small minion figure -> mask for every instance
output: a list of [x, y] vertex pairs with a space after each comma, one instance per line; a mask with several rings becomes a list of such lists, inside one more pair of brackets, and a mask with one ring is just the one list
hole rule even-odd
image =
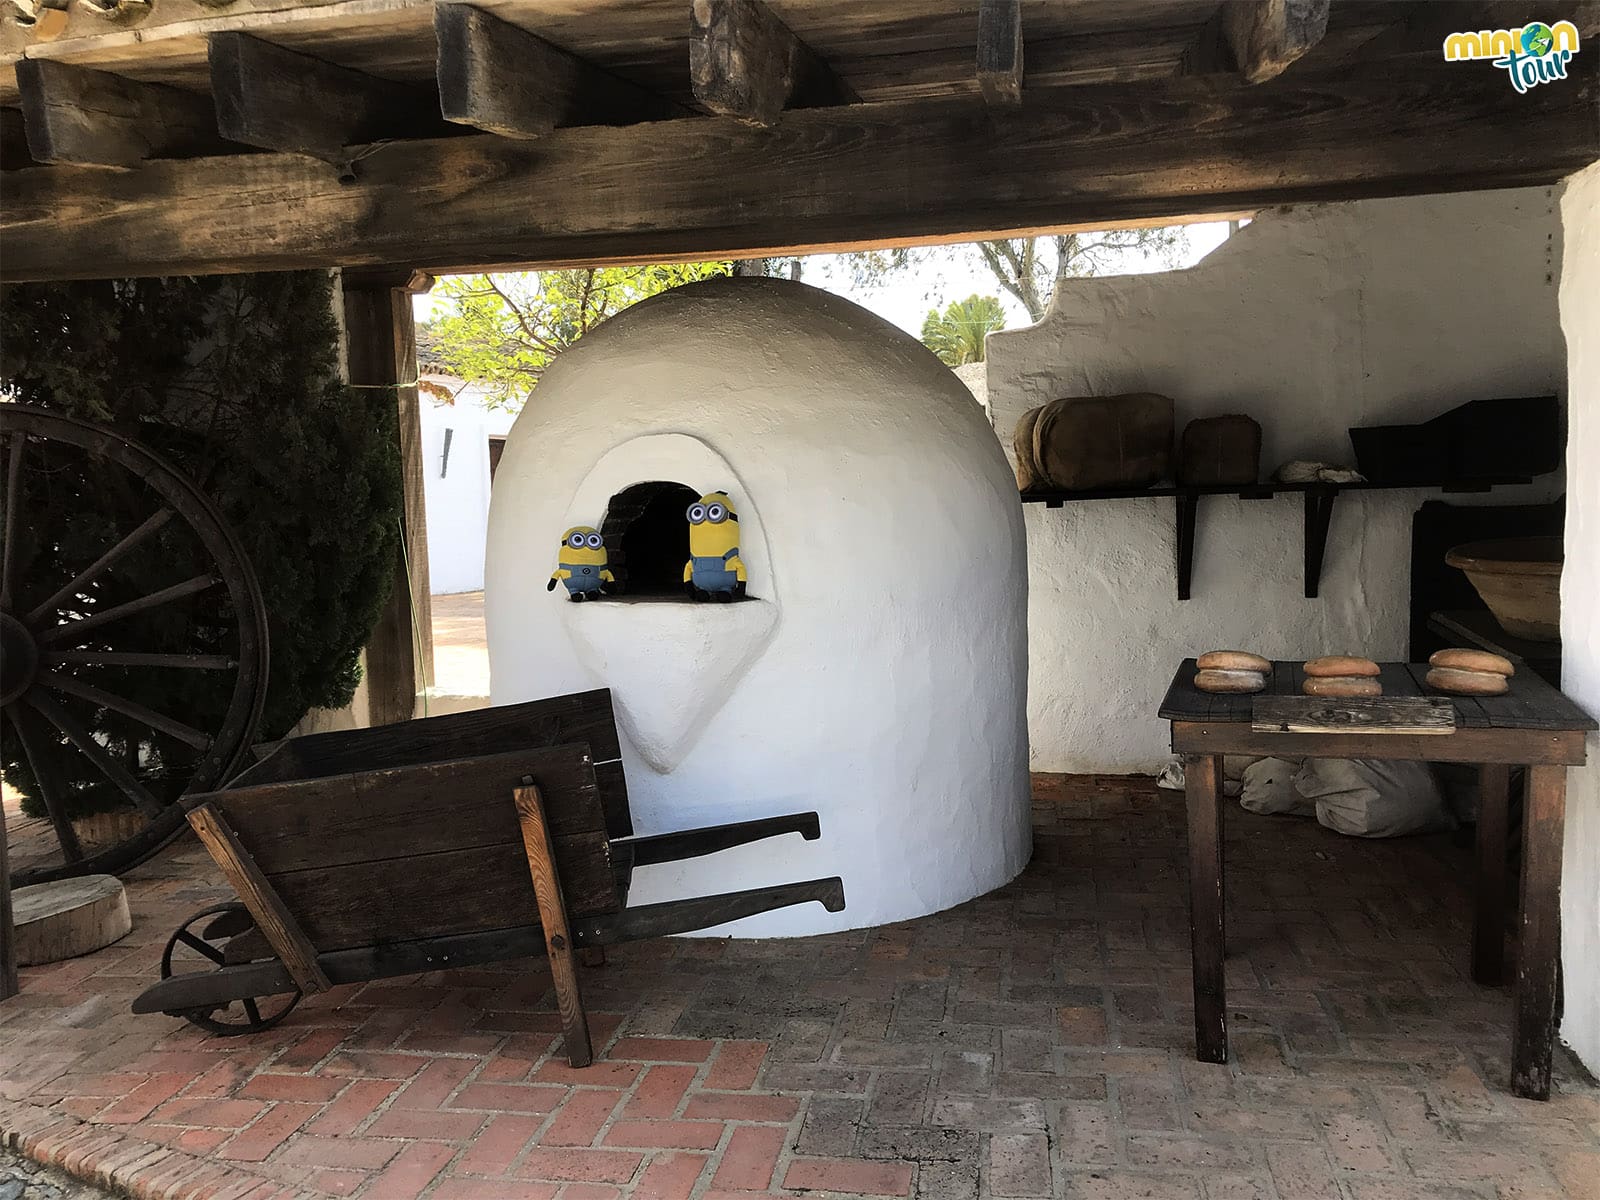
[[687, 509], [691, 558], [686, 565], [683, 578], [689, 597], [698, 600], [713, 599], [724, 602], [744, 597], [747, 583], [747, 569], [739, 555], [738, 519], [726, 492], [716, 491], [705, 495]]
[[614, 576], [607, 568], [608, 555], [601, 534], [592, 527], [572, 527], [563, 535], [556, 570], [552, 573], [546, 591], [553, 591], [559, 581], [565, 584], [571, 601], [582, 601], [600, 597], [602, 585], [614, 583]]

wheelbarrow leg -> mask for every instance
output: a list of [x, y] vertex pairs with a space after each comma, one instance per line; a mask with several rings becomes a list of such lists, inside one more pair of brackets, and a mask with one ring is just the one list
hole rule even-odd
[[553, 847], [539, 789], [526, 776], [522, 786], [515, 789], [515, 803], [535, 893], [562, 1024], [569, 1063], [574, 1067], [588, 1066], [593, 1060], [592, 1046], [579, 987], [573, 942], [554, 860]]

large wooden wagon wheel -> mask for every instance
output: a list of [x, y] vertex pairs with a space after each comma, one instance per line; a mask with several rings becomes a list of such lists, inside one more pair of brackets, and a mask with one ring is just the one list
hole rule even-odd
[[[55, 860], [19, 866], [12, 879], [16, 886], [85, 873], [124, 871], [167, 843], [185, 824], [180, 795], [216, 787], [230, 776], [249, 742], [263, 703], [267, 671], [266, 616], [257, 581], [237, 540], [213, 504], [162, 455], [111, 430], [35, 407], [0, 402], [0, 468], [4, 478], [0, 536], [0, 746], [7, 773], [42, 801], [61, 850]], [[106, 845], [85, 846], [72, 820], [83, 813], [132, 813]]]

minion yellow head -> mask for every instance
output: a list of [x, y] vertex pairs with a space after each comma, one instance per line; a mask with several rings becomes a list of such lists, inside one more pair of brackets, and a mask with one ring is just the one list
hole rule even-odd
[[720, 557], [739, 546], [738, 518], [727, 494], [720, 490], [703, 496], [688, 508], [690, 552], [692, 557]]
[[607, 553], [601, 533], [591, 527], [579, 526], [570, 528], [563, 534], [559, 557], [560, 564], [605, 566], [607, 562]]

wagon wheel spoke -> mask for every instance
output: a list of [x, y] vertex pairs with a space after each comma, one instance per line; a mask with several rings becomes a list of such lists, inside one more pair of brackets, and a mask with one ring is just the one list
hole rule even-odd
[[14, 703], [5, 707], [4, 712], [16, 731], [38, 787], [65, 859], [69, 863], [80, 862], [84, 856], [76, 831], [67, 818], [65, 806], [66, 795], [52, 763], [44, 756], [44, 747], [28, 729], [20, 704]]
[[55, 664], [73, 663], [87, 665], [148, 667], [205, 670], [230, 670], [238, 667], [238, 660], [224, 655], [70, 650], [49, 651], [41, 656], [44, 663]]
[[72, 676], [46, 671], [40, 677], [40, 682], [52, 690], [75, 696], [118, 712], [147, 727], [166, 734], [196, 749], [204, 750], [212, 743], [210, 736], [190, 726], [127, 699], [105, 691]]
[[12, 435], [7, 470], [3, 526], [0, 530], [0, 569], [0, 609], [10, 609], [12, 592], [12, 568], [23, 465], [23, 455], [27, 440], [26, 434], [19, 432]]
[[78, 638], [85, 630], [103, 625], [146, 610], [161, 606], [205, 590], [223, 581], [215, 575], [203, 574], [150, 594], [81, 619], [52, 626], [41, 633], [37, 640], [42, 646], [70, 638]]
[[258, 1007], [254, 998], [246, 997], [241, 1001], [252, 1025], [258, 1025], [262, 1024], [262, 1018]]
[[108, 550], [98, 559], [28, 613], [24, 621], [30, 625], [35, 624], [62, 601], [80, 590], [117, 561], [164, 526], [174, 515], [172, 508], [162, 508]]
[[122, 791], [140, 812], [152, 820], [161, 814], [163, 805], [147, 790], [119, 763], [69, 714], [37, 691], [28, 694], [27, 702], [67, 737], [90, 762], [113, 784]]
[[218, 965], [225, 965], [225, 957], [222, 952], [191, 932], [187, 928], [183, 928], [175, 935], [177, 940]]

